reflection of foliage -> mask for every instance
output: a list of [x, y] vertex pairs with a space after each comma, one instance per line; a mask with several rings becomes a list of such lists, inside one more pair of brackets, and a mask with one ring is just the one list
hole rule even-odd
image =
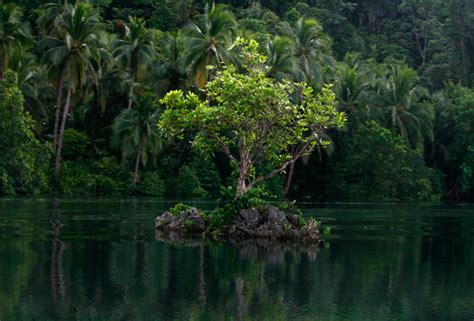
[[0, 318], [9, 319], [15, 319], [15, 307], [19, 307], [21, 300], [22, 292], [32, 280], [33, 269], [37, 263], [37, 256], [29, 241], [4, 242], [0, 242], [0, 255], [2, 258], [2, 267], [0, 277]]
[[[432, 208], [389, 210], [381, 220], [373, 220], [375, 213], [382, 214], [386, 208], [363, 209], [319, 209], [319, 215], [329, 218], [334, 226], [330, 248], [310, 250], [283, 244], [277, 246], [254, 242], [236, 244], [190, 240], [186, 244], [169, 244], [151, 240], [150, 227], [143, 227], [143, 220], [130, 219], [130, 207], [119, 203], [63, 202], [61, 210], [65, 213], [105, 213], [94, 220], [78, 220], [76, 215], [64, 215], [62, 232], [65, 249], [62, 265], [66, 289], [64, 299], [51, 306], [51, 242], [31, 242], [18, 239], [29, 237], [45, 224], [46, 230], [50, 223], [39, 215], [34, 229], [24, 226], [15, 228], [19, 234], [7, 234], [14, 240], [0, 243], [0, 253], [3, 260], [0, 276], [0, 317], [9, 320], [88, 319], [92, 310], [97, 320], [135, 319], [142, 320], [225, 319], [239, 312], [243, 319], [281, 319], [326, 320], [344, 310], [344, 317], [351, 320], [369, 318], [406, 320], [410, 319], [431, 320], [433, 308], [439, 311], [439, 319], [448, 319], [454, 311], [469, 315], [474, 290], [466, 286], [474, 273], [468, 268], [474, 261], [469, 236], [472, 219], [468, 209], [456, 209], [456, 218], [421, 213]], [[40, 215], [52, 210], [47, 202], [32, 206], [31, 202], [15, 201], [15, 212], [11, 211], [12, 206], [1, 201], [0, 212], [7, 213], [38, 211]], [[436, 233], [455, 233], [456, 237], [428, 239], [423, 237], [428, 229]], [[353, 239], [340, 239], [341, 228], [352, 232]], [[143, 210], [148, 209], [146, 201], [137, 204]], [[1, 220], [0, 228], [12, 227]], [[66, 240], [75, 234], [74, 240]], [[361, 232], [372, 237], [361, 236]]]

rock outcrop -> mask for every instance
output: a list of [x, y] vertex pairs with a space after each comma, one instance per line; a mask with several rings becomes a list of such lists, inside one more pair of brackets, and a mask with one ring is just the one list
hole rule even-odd
[[[257, 239], [265, 239], [283, 241], [293, 241], [305, 243], [316, 244], [320, 242], [318, 227], [317, 221], [313, 220], [306, 221], [296, 215], [285, 212], [275, 207], [265, 207], [257, 209], [253, 208], [240, 210], [237, 216], [232, 219], [230, 223], [220, 228], [220, 235], [227, 238], [240, 240]], [[207, 230], [209, 226], [209, 218], [201, 215], [198, 209], [194, 208], [188, 208], [180, 213], [174, 214], [167, 212], [158, 217], [155, 222], [155, 227], [158, 231], [166, 233], [173, 233], [197, 235], [201, 234]]]
[[170, 232], [181, 232], [192, 233], [197, 234], [205, 232], [207, 225], [206, 223], [200, 214], [199, 210], [195, 208], [190, 208], [176, 215], [169, 212], [166, 212], [156, 218], [155, 223], [155, 229]]

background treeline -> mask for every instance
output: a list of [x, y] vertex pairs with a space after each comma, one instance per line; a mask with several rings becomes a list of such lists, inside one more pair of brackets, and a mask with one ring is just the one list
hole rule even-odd
[[307, 82], [318, 91], [327, 83], [333, 84], [340, 109], [349, 115], [345, 129], [326, 133], [332, 145], [297, 163], [265, 186], [274, 194], [323, 200], [398, 201], [474, 200], [474, 52], [474, 3], [469, 0], [389, 0], [223, 1], [214, 4], [199, 0], [105, 0], [49, 3], [18, 0], [0, 3], [0, 194], [60, 193], [65, 194], [120, 195], [212, 196], [234, 179], [230, 165], [220, 153], [205, 158], [188, 143], [193, 135], [181, 142], [164, 137], [156, 126], [163, 108], [158, 101], [167, 92], [174, 89], [190, 90], [198, 93], [217, 70], [227, 63], [239, 64], [239, 57], [231, 54], [232, 43], [239, 36], [257, 40], [270, 68], [267, 76], [283, 81]]

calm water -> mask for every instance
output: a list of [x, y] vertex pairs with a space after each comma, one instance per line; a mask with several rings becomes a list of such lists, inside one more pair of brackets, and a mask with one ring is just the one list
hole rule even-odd
[[474, 320], [474, 206], [443, 207], [413, 206], [316, 205], [306, 211], [307, 215], [314, 215], [332, 230], [327, 244], [319, 249], [303, 248], [267, 247], [263, 244], [245, 244], [235, 245], [223, 242], [192, 243], [172, 245], [156, 240], [153, 225], [154, 216], [172, 204], [149, 200], [61, 200], [0, 200], [0, 320], [280, 320]]

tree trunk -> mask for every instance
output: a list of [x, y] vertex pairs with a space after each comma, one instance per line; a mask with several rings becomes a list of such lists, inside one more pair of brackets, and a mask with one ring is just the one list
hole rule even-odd
[[63, 139], [65, 127], [66, 126], [67, 116], [69, 112], [71, 97], [72, 91], [72, 87], [73, 86], [69, 85], [67, 96], [63, 113], [61, 125], [60, 130], [58, 135], [58, 139], [56, 152], [55, 163], [55, 177], [57, 181], [60, 173], [60, 169], [61, 155]]
[[242, 158], [239, 165], [239, 176], [237, 184], [236, 193], [238, 197], [242, 196], [247, 192], [248, 188], [246, 180], [247, 178], [247, 174], [249, 166], [249, 162], [247, 161], [246, 154], [242, 152], [241, 151], [241, 156]]
[[244, 195], [247, 191], [246, 181], [245, 174], [241, 173], [239, 176], [237, 184], [236, 195], [239, 197]]
[[0, 80], [4, 79], [3, 78], [4, 70], [4, 57], [2, 56], [0, 56]]
[[129, 95], [128, 107], [127, 109], [129, 112], [132, 108], [133, 98], [134, 90], [135, 76], [135, 72], [132, 73], [130, 88]]
[[141, 153], [142, 155], [141, 149], [139, 148], [136, 159], [135, 164], [133, 179], [132, 183], [135, 185], [138, 183], [139, 173], [139, 166], [141, 158]]
[[64, 73], [62, 70], [61, 73], [58, 79], [56, 86], [56, 98], [57, 96], [56, 104], [55, 121], [54, 125], [53, 140], [53, 144], [55, 152], [56, 152], [57, 148], [58, 138], [58, 129], [59, 125], [60, 113], [62, 101], [63, 81], [64, 77]]
[[293, 162], [288, 166], [290, 166], [284, 190], [284, 195], [287, 195], [291, 186], [292, 179], [294, 174], [294, 170], [295, 164], [297, 162]]

